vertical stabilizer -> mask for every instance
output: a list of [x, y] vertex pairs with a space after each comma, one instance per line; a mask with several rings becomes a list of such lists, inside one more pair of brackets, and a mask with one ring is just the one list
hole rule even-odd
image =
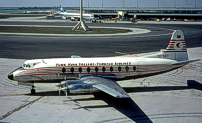
[[168, 54], [171, 58], [179, 61], [188, 60], [186, 45], [183, 33], [181, 30], [175, 30], [172, 35], [170, 42], [168, 46], [163, 52], [164, 54]]
[[61, 12], [64, 12], [64, 10], [60, 4], [60, 8]]
[[183, 61], [188, 60], [187, 49], [186, 50], [186, 45], [183, 32], [180, 30], [175, 30], [172, 35], [171, 39], [168, 46], [165, 50], [161, 50], [160, 53], [157, 54], [147, 55], [143, 57], [148, 58], [158, 58], [167, 59], [171, 59], [179, 61]]

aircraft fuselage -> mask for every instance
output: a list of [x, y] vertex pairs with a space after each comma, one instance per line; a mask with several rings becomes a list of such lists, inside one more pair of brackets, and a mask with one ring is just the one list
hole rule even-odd
[[31, 82], [35, 83], [40, 82], [53, 82], [57, 83], [61, 81], [66, 80], [79, 79], [80, 77], [87, 76], [98, 76], [106, 78], [108, 78], [116, 80], [121, 80], [129, 78], [139, 78], [142, 76], [147, 76], [164, 72], [169, 70], [172, 69], [180, 67], [179, 65], [172, 65], [171, 63], [177, 62], [175, 60], [155, 58], [141, 58], [137, 57], [129, 58], [126, 57], [122, 58], [77, 58], [55, 59], [47, 59], [29, 60], [25, 61], [23, 65], [18, 69], [8, 75], [12, 76], [13, 80], [21, 82]]

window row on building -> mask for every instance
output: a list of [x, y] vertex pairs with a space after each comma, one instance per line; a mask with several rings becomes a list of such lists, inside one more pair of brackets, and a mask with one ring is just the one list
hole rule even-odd
[[[202, 10], [121, 10], [122, 12], [129, 13], [137, 13], [152, 14], [202, 14]], [[85, 13], [118, 13], [119, 10], [85, 10]]]

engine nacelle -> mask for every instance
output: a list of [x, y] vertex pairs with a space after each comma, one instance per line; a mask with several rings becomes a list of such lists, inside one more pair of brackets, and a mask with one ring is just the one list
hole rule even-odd
[[70, 20], [75, 21], [75, 18], [73, 17], [70, 18], [72, 19]]
[[67, 18], [68, 17], [62, 16], [62, 19], [66, 20]]
[[73, 84], [68, 86], [69, 93], [75, 94], [80, 93], [87, 93], [98, 92], [101, 90], [97, 90], [99, 89], [93, 87], [93, 84]]
[[61, 84], [63, 87], [66, 87], [73, 84], [82, 84], [86, 81], [84, 80], [68, 80], [66, 81], [62, 81]]

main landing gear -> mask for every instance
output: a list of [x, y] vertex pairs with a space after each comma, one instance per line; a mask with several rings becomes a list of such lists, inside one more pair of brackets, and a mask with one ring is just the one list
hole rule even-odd
[[36, 92], [34, 88], [36, 87], [33, 85], [32, 85], [30, 89], [31, 89], [31, 94], [35, 94]]

